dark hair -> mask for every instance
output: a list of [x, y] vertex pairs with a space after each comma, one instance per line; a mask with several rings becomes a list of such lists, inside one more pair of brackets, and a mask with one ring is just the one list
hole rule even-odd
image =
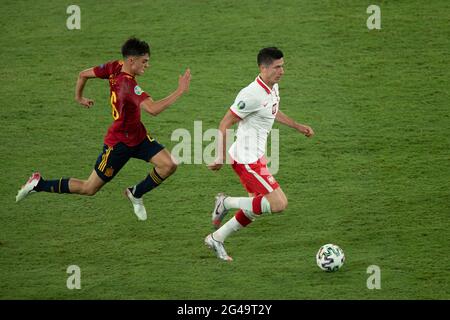
[[146, 54], [147, 52], [150, 56], [150, 48], [148, 44], [144, 41], [140, 41], [140, 40], [134, 37], [132, 37], [125, 42], [122, 47], [121, 50], [123, 57], [134, 56], [141, 56]]
[[268, 47], [260, 50], [257, 56], [257, 60], [258, 66], [259, 66], [263, 64], [267, 66], [271, 64], [274, 60], [280, 59], [284, 56], [283, 55], [282, 51], [275, 47]]

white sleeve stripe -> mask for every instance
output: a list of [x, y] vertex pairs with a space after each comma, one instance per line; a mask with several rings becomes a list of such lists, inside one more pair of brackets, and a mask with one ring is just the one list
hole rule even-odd
[[253, 174], [258, 181], [268, 190], [266, 191], [272, 192], [273, 190], [273, 188], [258, 174], [253, 170], [251, 168], [248, 164], [245, 164], [245, 167], [249, 173]]

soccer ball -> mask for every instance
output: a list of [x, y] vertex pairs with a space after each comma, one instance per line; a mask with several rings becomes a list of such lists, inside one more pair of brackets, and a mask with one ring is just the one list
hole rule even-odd
[[319, 250], [316, 255], [316, 262], [319, 267], [320, 268], [325, 271], [330, 272], [339, 270], [343, 266], [345, 259], [344, 253], [342, 249], [336, 245], [332, 244], [324, 244]]

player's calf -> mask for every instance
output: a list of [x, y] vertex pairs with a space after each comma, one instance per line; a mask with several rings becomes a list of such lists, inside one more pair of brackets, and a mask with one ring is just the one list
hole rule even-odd
[[91, 186], [85, 186], [79, 190], [78, 194], [88, 196], [92, 196], [96, 194], [99, 190], [98, 188], [95, 188]]
[[[80, 180], [75, 178], [71, 178], [69, 182], [69, 186], [70, 192], [71, 193], [87, 196], [92, 196], [94, 195], [100, 190], [104, 183], [102, 182], [97, 182], [97, 180], [93, 179], [91, 174], [91, 177], [87, 180]], [[100, 181], [101, 181], [99, 177], [98, 179]]]
[[270, 207], [271, 205], [271, 212], [274, 213], [280, 213], [284, 211], [287, 207], [287, 201], [279, 200], [277, 201], [275, 201], [271, 202]]

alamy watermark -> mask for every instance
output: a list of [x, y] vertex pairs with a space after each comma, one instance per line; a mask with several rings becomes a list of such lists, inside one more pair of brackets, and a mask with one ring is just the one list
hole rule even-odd
[[67, 7], [66, 12], [66, 13], [70, 15], [67, 19], [66, 21], [66, 25], [67, 29], [72, 30], [77, 29], [81, 29], [81, 10], [79, 6], [77, 5], [71, 5]]
[[367, 278], [366, 284], [367, 288], [371, 290], [376, 289], [381, 289], [381, 270], [379, 266], [375, 265], [370, 265], [367, 269], [367, 273], [371, 275]]
[[[212, 164], [222, 152], [222, 144], [218, 143], [220, 135], [220, 130], [213, 128], [203, 131], [202, 121], [194, 121], [194, 126], [193, 135], [188, 129], [180, 128], [174, 130], [171, 135], [171, 141], [178, 142], [171, 150], [172, 156], [176, 159], [179, 164]], [[271, 129], [270, 134], [263, 130], [250, 129], [240, 133], [239, 144], [239, 148], [235, 151], [240, 158], [247, 158], [260, 152], [259, 148], [265, 143], [267, 165], [270, 172], [273, 175], [277, 173], [279, 169], [279, 133], [278, 129]], [[236, 139], [236, 135], [237, 131], [233, 129], [226, 129], [226, 150], [228, 151]], [[227, 157], [224, 162], [230, 164], [234, 161], [227, 152]], [[270, 141], [270, 149], [269, 146], [269, 139]], [[206, 141], [206, 146], [203, 145]]]
[[367, 14], [371, 14], [368, 18], [366, 22], [367, 28], [370, 30], [377, 29], [377, 30], [381, 29], [381, 10], [379, 6], [377, 5], [371, 5], [366, 9]]
[[79, 266], [75, 265], [71, 265], [67, 267], [66, 273], [70, 275], [67, 279], [66, 284], [67, 288], [71, 290], [76, 289], [81, 289], [81, 270]]

